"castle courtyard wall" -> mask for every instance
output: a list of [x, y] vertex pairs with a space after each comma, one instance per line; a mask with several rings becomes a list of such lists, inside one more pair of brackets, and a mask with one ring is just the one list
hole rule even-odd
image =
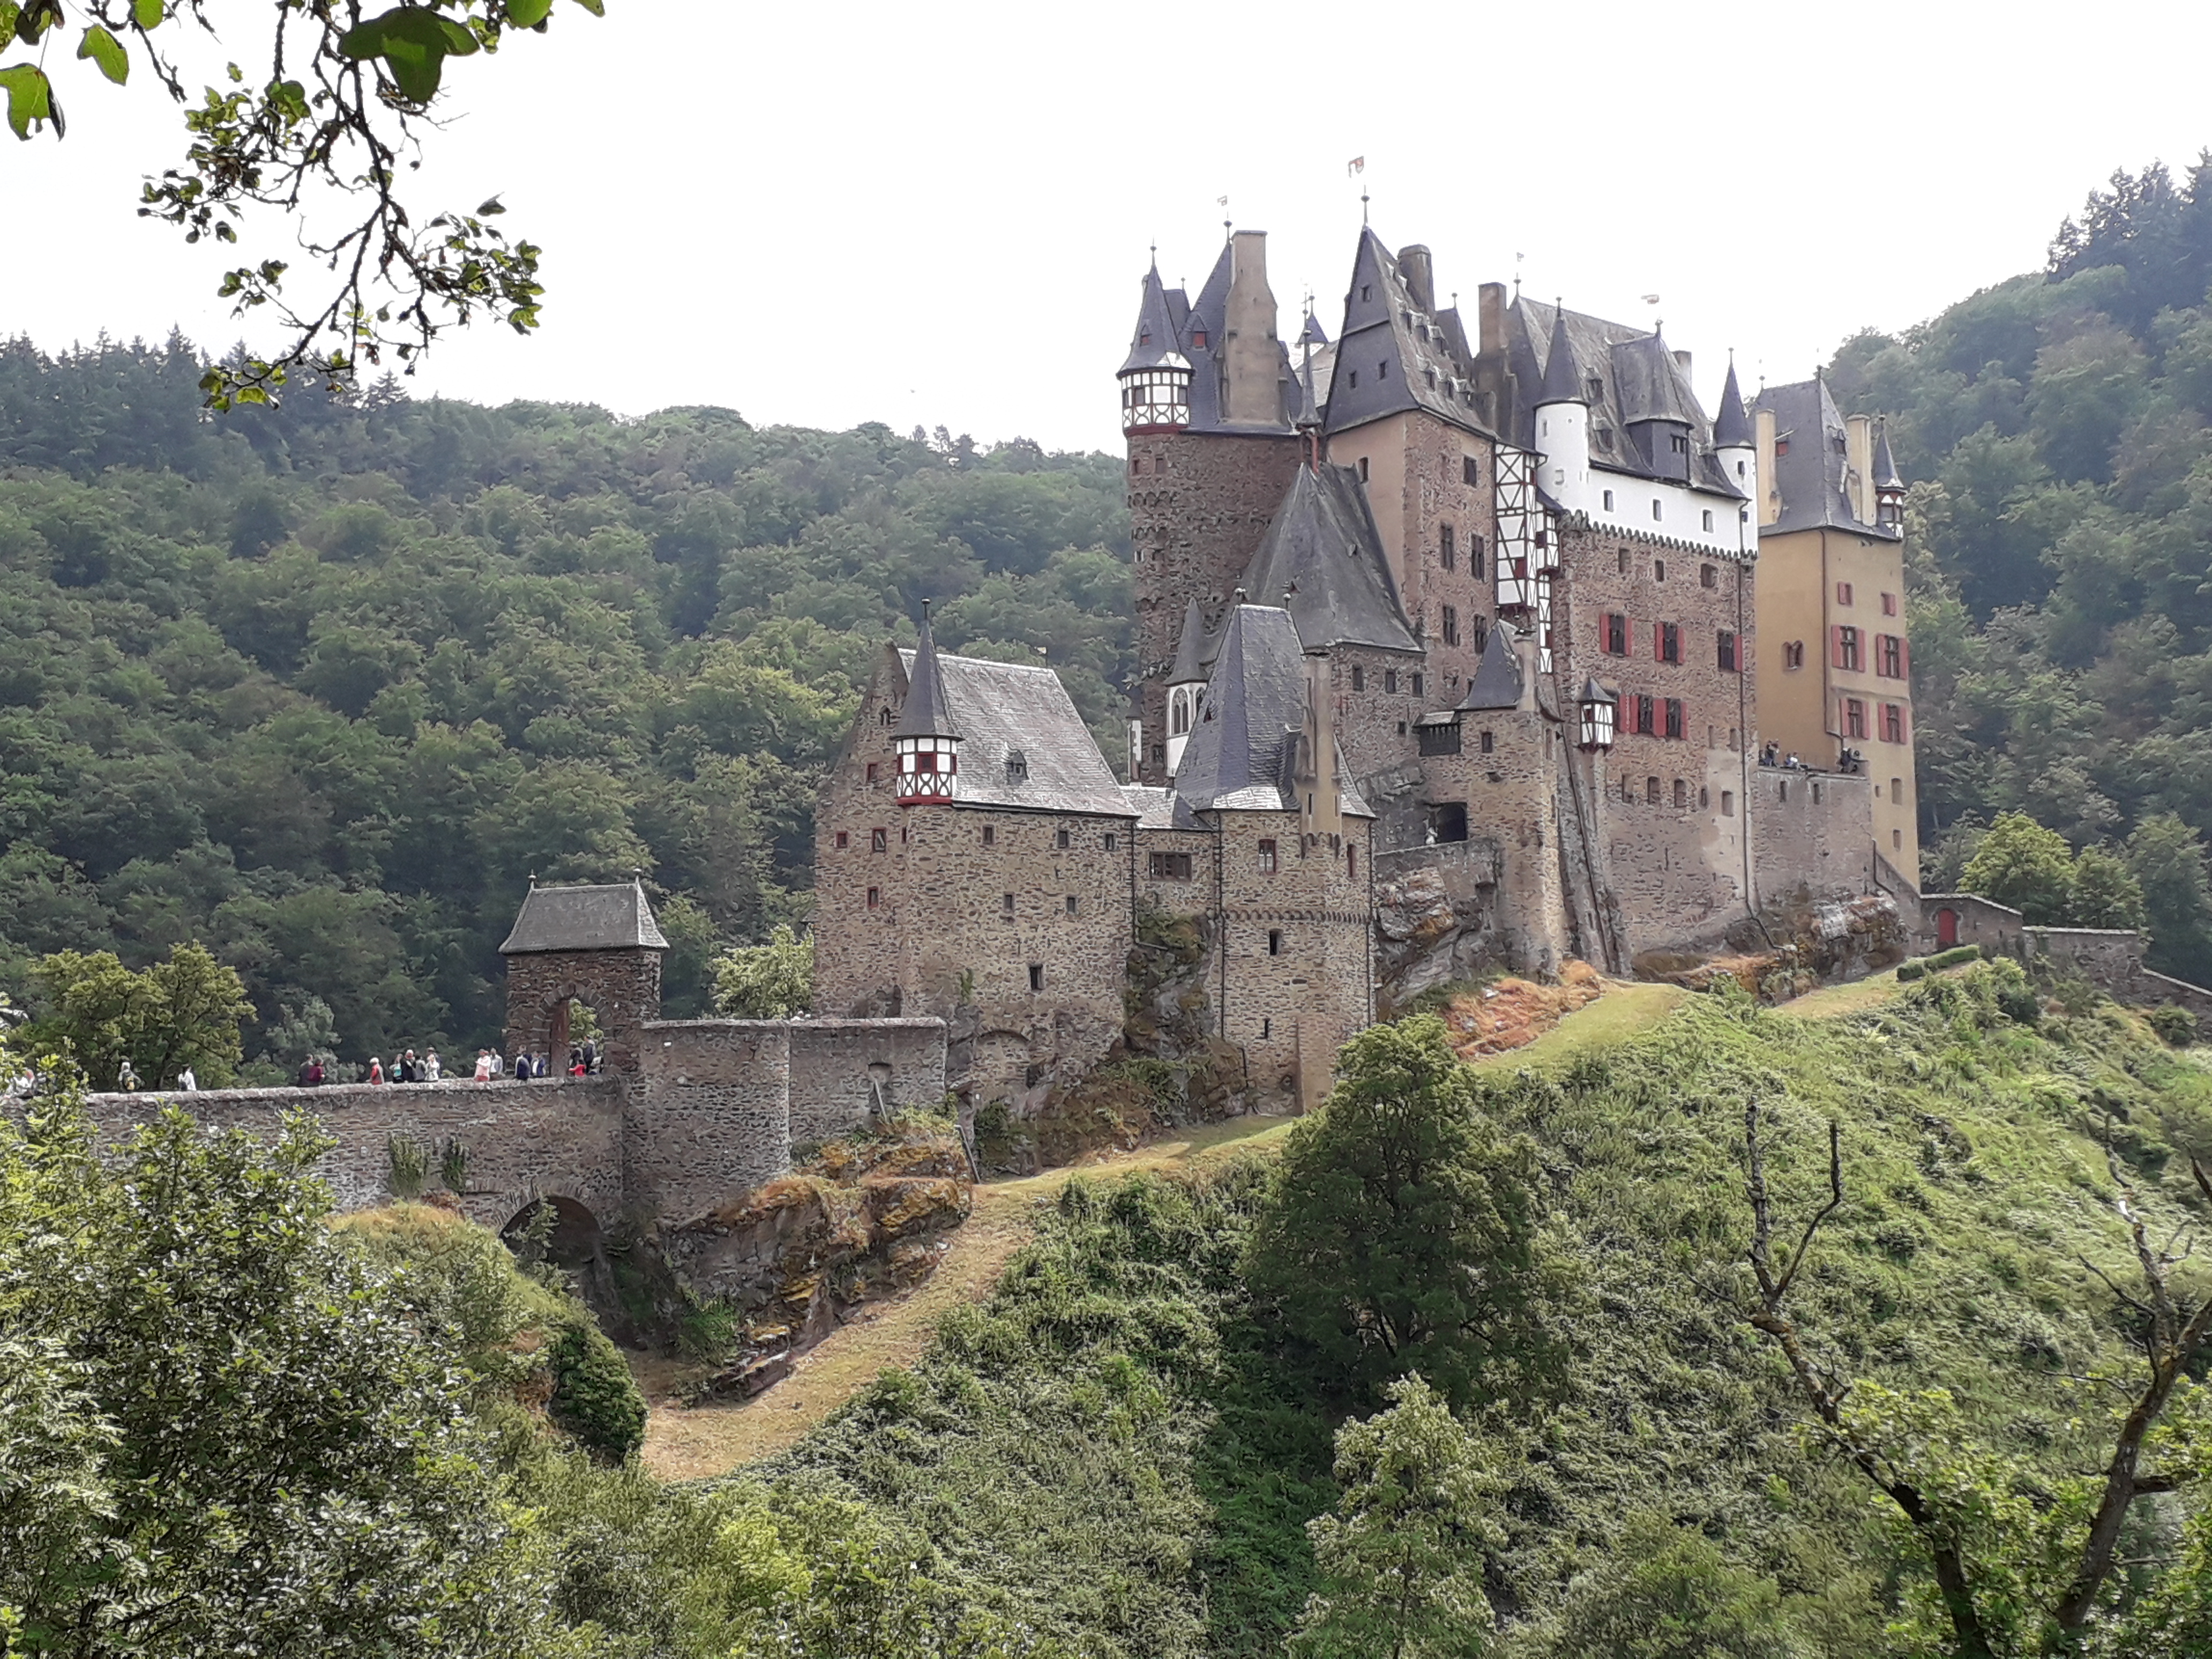
[[1787, 903], [1802, 895], [1817, 902], [1847, 898], [1877, 890], [1870, 780], [1867, 776], [1761, 766], [1753, 769], [1756, 879], [1762, 904]]
[[864, 1127], [877, 1117], [878, 1099], [885, 1109], [934, 1109], [941, 1103], [947, 1081], [947, 1027], [944, 1021], [929, 1018], [877, 1020], [810, 1020], [793, 1022], [788, 1027], [789, 1140], [793, 1146], [816, 1146]]

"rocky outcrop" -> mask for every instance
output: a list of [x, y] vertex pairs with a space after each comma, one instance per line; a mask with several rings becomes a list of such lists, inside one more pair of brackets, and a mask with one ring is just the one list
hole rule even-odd
[[[1422, 849], [1432, 860], [1405, 867], [1401, 856], [1378, 861], [1379, 878], [1376, 885], [1376, 966], [1381, 999], [1386, 1007], [1401, 1007], [1437, 986], [1477, 978], [1496, 964], [1499, 949], [1494, 915], [1495, 878], [1491, 860], [1481, 857], [1446, 859], [1437, 855], [1449, 849]], [[1464, 843], [1480, 854], [1486, 843]]]

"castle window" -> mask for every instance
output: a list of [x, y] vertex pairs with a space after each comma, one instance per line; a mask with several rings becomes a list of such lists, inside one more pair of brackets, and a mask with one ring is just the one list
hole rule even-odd
[[1055, 848], [1065, 851], [1071, 847], [1072, 838], [1070, 830], [1064, 828], [1055, 831]]
[[835, 845], [837, 850], [845, 850], [849, 847], [850, 838], [849, 832], [841, 830], [835, 833]]
[[[1717, 572], [1716, 567], [1707, 563], [1700, 566], [1700, 586], [1707, 589], [1715, 589], [1717, 584]], [[1706, 528], [1711, 529], [1711, 516], [1708, 513]]]
[[[1358, 459], [1358, 465], [1360, 481], [1364, 483], [1368, 483], [1370, 474], [1369, 458], [1363, 456]], [[1352, 377], [1352, 384], [1356, 386], [1357, 378], [1356, 372]]]
[[1883, 592], [1881, 595], [1881, 605], [1882, 615], [1893, 616], [1898, 614], [1898, 605], [1897, 596], [1893, 592]]
[[1902, 835], [1901, 829], [1893, 828], [1892, 831], [1893, 845], [1893, 850], [1901, 850], [1902, 843]]
[[1850, 582], [1840, 582], [1836, 583], [1836, 599], [1838, 605], [1844, 606], [1850, 606], [1853, 603], [1853, 587]]
[[1880, 676], [1894, 678], [1905, 678], [1904, 641], [1900, 636], [1891, 635], [1877, 635], [1876, 672]]
[[1422, 725], [1417, 728], [1419, 751], [1422, 756], [1440, 756], [1462, 753], [1462, 740], [1460, 727], [1455, 720], [1437, 723]]
[[1627, 574], [1630, 568], [1630, 551], [1624, 546], [1617, 550], [1617, 566], [1619, 574]]
[[870, 830], [871, 843], [870, 849], [872, 853], [883, 853], [887, 851], [888, 842], [887, 828], [874, 828]]
[[1656, 805], [1660, 803], [1660, 780], [1655, 776], [1648, 776], [1646, 781], [1645, 798], [1647, 805]]
[[1455, 568], [1455, 556], [1454, 527], [1448, 523], [1439, 527], [1439, 556], [1442, 568], [1448, 570]]
[[872, 784], [878, 781], [878, 763], [872, 762], [866, 763], [866, 769], [865, 781]]
[[901, 843], [903, 847], [910, 842], [910, 823], [905, 820], [902, 820], [901, 828]]
[[1664, 734], [1668, 739], [1682, 739], [1685, 736], [1684, 705], [1682, 700], [1669, 698], [1665, 701], [1664, 710], [1665, 729]]
[[1663, 518], [1663, 503], [1660, 498], [1653, 498], [1651, 501], [1651, 517], [1654, 521], [1662, 521]]
[[1130, 471], [1133, 476], [1141, 475], [1143, 461], [1141, 457], [1132, 457], [1130, 465]]
[[1677, 777], [1673, 783], [1674, 805], [1678, 809], [1686, 808], [1687, 804], [1687, 787], [1686, 781]]
[[1604, 650], [1607, 654], [1625, 657], [1629, 654], [1630, 646], [1629, 620], [1624, 614], [1608, 612], [1604, 618]]
[[1594, 404], [1602, 401], [1603, 384], [1601, 378], [1596, 375], [1586, 376], [1585, 386], [1588, 401]]
[[1737, 637], [1734, 632], [1723, 630], [1717, 633], [1717, 665], [1723, 672], [1736, 672], [1738, 668]]
[[1843, 718], [1840, 722], [1846, 738], [1863, 740], [1868, 735], [1868, 724], [1865, 702], [1856, 698], [1846, 698], [1843, 702]]
[[1178, 686], [1170, 692], [1168, 715], [1169, 736], [1174, 737], [1186, 736], [1191, 728], [1194, 703], [1193, 692], [1189, 687]]
[[1656, 701], [1651, 696], [1638, 693], [1634, 699], [1634, 720], [1632, 730], [1638, 733], [1646, 735], [1656, 735]]
[[866, 889], [866, 907], [871, 909], [878, 908], [880, 902], [880, 888], [871, 886]]
[[1615, 510], [1615, 501], [1614, 492], [1608, 489], [1602, 492], [1602, 509], [1609, 513]]
[[887, 706], [878, 712], [878, 725], [887, 727], [893, 724], [893, 711]]
[[1861, 668], [1860, 630], [1855, 627], [1839, 624], [1832, 629], [1832, 666], [1850, 672], [1858, 672]]
[[1701, 786], [1698, 792], [1698, 805], [1701, 809], [1709, 807], [1711, 803], [1709, 787]]
[[1483, 730], [1480, 734], [1479, 748], [1480, 752], [1486, 754], [1493, 752], [1494, 747], [1494, 733], [1489, 730]]
[[981, 829], [981, 839], [983, 846], [991, 847], [995, 845], [995, 826], [986, 824]]
[[1041, 963], [1030, 963], [1028, 967], [1029, 988], [1033, 994], [1042, 992], [1044, 988], [1044, 966]]
[[1417, 697], [1424, 696], [1424, 676], [1417, 672], [1411, 675], [1411, 684], [1412, 695]]
[[1479, 487], [1480, 483], [1480, 470], [1478, 458], [1470, 454], [1462, 456], [1462, 477], [1464, 484], [1470, 487]]
[[1389, 364], [1387, 360], [1378, 361], [1376, 371], [1376, 376], [1378, 380], [1386, 380]]
[[1657, 660], [1678, 665], [1681, 660], [1680, 629], [1679, 624], [1672, 623], [1655, 623], [1655, 656]]
[[[1613, 429], [1607, 426], [1601, 425], [1595, 428], [1595, 435], [1599, 448], [1609, 453], [1613, 449], [1614, 439]], [[1607, 492], [1607, 507], [1611, 508], [1610, 492]]]
[[1399, 676], [1396, 669], [1386, 669], [1384, 672], [1384, 690], [1387, 694], [1395, 694], [1399, 689]]
[[1424, 373], [1427, 387], [1432, 391], [1436, 389], [1437, 384], [1437, 377], [1433, 368], [1425, 368]]
[[1408, 728], [1407, 721], [1401, 720], [1396, 723], [1396, 734], [1401, 737], [1407, 735]]
[[1371, 285], [1361, 285], [1360, 296], [1363, 302], [1371, 301]]
[[1116, 850], [1118, 844], [1118, 839], [1116, 832], [1106, 832], [1103, 836], [1103, 849], [1109, 852]]
[[1356, 389], [1358, 385], [1358, 372], [1351, 369], [1348, 373], [1348, 389]]
[[1350, 669], [1351, 689], [1356, 692], [1364, 690], [1364, 667], [1354, 664]]
[[1002, 915], [1011, 918], [1015, 913], [1015, 896], [1011, 893], [1002, 894]]
[[1267, 933], [1267, 952], [1272, 957], [1279, 957], [1283, 952], [1283, 934], [1280, 929], [1270, 929]]
[[1457, 645], [1460, 641], [1457, 610], [1453, 605], [1446, 605], [1442, 606], [1442, 630], [1444, 641], [1450, 645]]
[[[1715, 526], [1713, 512], [1705, 509], [1702, 514], [1702, 529], [1707, 532], [1712, 532]], [[1705, 585], [1712, 586], [1709, 580]]]
[[1167, 852], [1155, 851], [1150, 854], [1150, 873], [1153, 879], [1188, 881], [1192, 879], [1192, 855], [1187, 852]]
[[1206, 349], [1207, 340], [1207, 331], [1202, 327], [1193, 330], [1192, 343], [1194, 349], [1203, 350]]
[[1357, 879], [1358, 873], [1358, 848], [1347, 845], [1346, 848], [1347, 861], [1347, 875], [1350, 878]]
[[1663, 560], [1655, 559], [1653, 562], [1653, 579], [1655, 582], [1663, 582], [1666, 579], [1666, 567]]
[[1621, 781], [1621, 797], [1625, 804], [1634, 804], [1635, 793], [1632, 780], [1624, 775]]
[[1775, 453], [1778, 457], [1785, 457], [1790, 453], [1790, 440], [1788, 435], [1778, 437], [1775, 446]]
[[1278, 843], [1274, 839], [1261, 839], [1257, 843], [1258, 866], [1262, 873], [1274, 874], [1279, 868]]
[[1904, 799], [1903, 780], [1899, 777], [1893, 777], [1889, 783], [1890, 799], [1893, 804], [1901, 803]]
[[1732, 817], [1735, 814], [1735, 798], [1732, 791], [1723, 790], [1721, 799], [1722, 816]]
[[1804, 665], [1804, 646], [1802, 641], [1786, 642], [1784, 647], [1784, 665], [1786, 670], [1802, 669]]
[[1486, 550], [1485, 539], [1480, 533], [1471, 535], [1468, 539], [1469, 574], [1479, 580], [1483, 576]]
[[1784, 803], [1788, 801], [1788, 783], [1786, 780], [1778, 780], [1778, 800]]
[[1263, 1018], [1261, 1024], [1261, 1036], [1263, 1041], [1271, 1039], [1272, 1034], [1272, 1018]]
[[1894, 744], [1903, 744], [1905, 740], [1905, 716], [1903, 706], [1896, 703], [1884, 703], [1882, 707], [1882, 737], [1885, 741]]
[[1065, 909], [1067, 915], [1073, 916], [1079, 915], [1079, 902], [1077, 895], [1067, 895], [1065, 900]]

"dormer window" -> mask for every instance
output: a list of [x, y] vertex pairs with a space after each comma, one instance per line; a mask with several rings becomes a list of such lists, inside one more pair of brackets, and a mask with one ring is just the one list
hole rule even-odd
[[1787, 435], [1777, 439], [1775, 451], [1778, 457], [1787, 457], [1790, 452], [1790, 440]]
[[1207, 332], [1202, 326], [1193, 330], [1192, 344], [1194, 349], [1203, 350], [1207, 348]]
[[1007, 782], [1012, 783], [1026, 782], [1029, 771], [1024, 750], [1009, 750], [1005, 763]]
[[1586, 379], [1585, 386], [1587, 400], [1594, 404], [1602, 400], [1603, 384], [1600, 376], [1593, 375]]
[[1600, 448], [1609, 453], [1613, 449], [1614, 437], [1611, 428], [1600, 425], [1595, 431], [1596, 441]]

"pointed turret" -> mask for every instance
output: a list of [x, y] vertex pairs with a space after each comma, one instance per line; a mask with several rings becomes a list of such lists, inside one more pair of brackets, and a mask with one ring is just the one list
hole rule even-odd
[[1732, 356], [1712, 429], [1715, 458], [1731, 483], [1747, 500], [1756, 499], [1757, 453], [1754, 428], [1743, 403]]
[[1569, 510], [1587, 510], [1591, 500], [1589, 477], [1589, 399], [1575, 361], [1563, 303], [1555, 305], [1551, 339], [1535, 402], [1535, 447], [1543, 459], [1539, 485], [1555, 504]]
[[1459, 708], [1471, 711], [1512, 709], [1520, 707], [1523, 690], [1522, 663], [1510, 636], [1510, 629], [1502, 625], [1492, 628], [1477, 669], [1469, 679], [1467, 693]]
[[901, 805], [947, 802], [957, 797], [960, 737], [947, 703], [927, 600], [902, 715], [892, 734], [897, 766], [896, 794]]
[[1325, 331], [1310, 307], [1306, 313], [1299, 337], [1300, 343], [1316, 349], [1325, 348], [1329, 343]]
[[1587, 404], [1587, 398], [1577, 374], [1569, 339], [1563, 304], [1555, 306], [1553, 327], [1536, 401], [1536, 407], [1565, 404]]
[[1129, 354], [1117, 374], [1121, 388], [1123, 428], [1127, 435], [1184, 429], [1190, 424], [1191, 365], [1177, 348], [1177, 337], [1167, 297], [1155, 263], [1142, 281], [1139, 316]]
[[1893, 460], [1885, 421], [1880, 424], [1873, 467], [1873, 484], [1875, 496], [1877, 527], [1902, 533], [1906, 486]]

